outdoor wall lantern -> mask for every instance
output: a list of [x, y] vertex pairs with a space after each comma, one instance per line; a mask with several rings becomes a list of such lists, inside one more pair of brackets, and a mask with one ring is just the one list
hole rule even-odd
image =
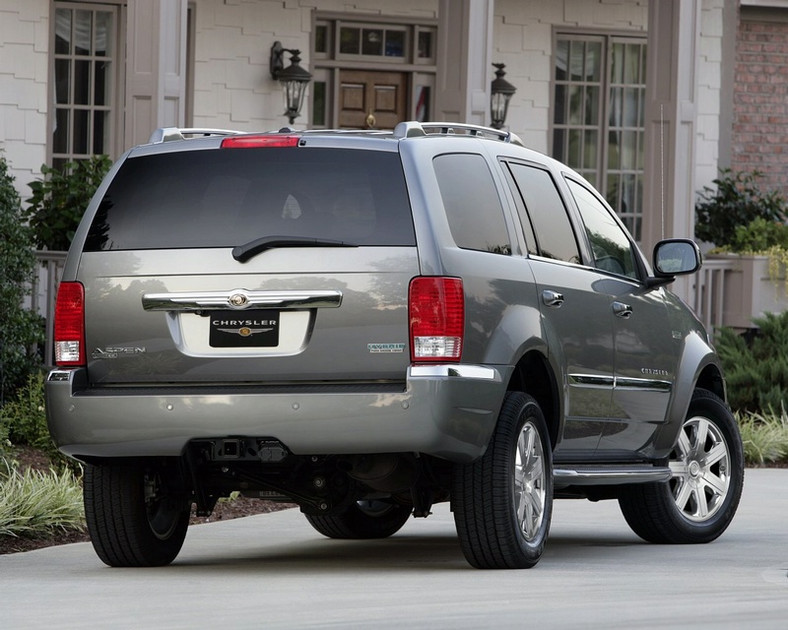
[[496, 68], [496, 77], [491, 83], [491, 127], [497, 129], [501, 129], [504, 125], [510, 100], [516, 91], [515, 87], [503, 78], [505, 74], [504, 70], [505, 64], [501, 63], [495, 63], [491, 64]]
[[[286, 110], [283, 114], [288, 117], [289, 123], [293, 124], [295, 118], [299, 116], [303, 104], [306, 87], [313, 77], [310, 73], [299, 65], [300, 61], [300, 50], [283, 48], [281, 42], [277, 41], [272, 45], [269, 65], [271, 76], [283, 85]], [[290, 65], [284, 69], [283, 53], [290, 53]]]

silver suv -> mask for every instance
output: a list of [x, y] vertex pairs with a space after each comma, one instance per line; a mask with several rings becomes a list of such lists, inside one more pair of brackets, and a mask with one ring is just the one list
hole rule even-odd
[[462, 124], [404, 122], [392, 132], [292, 131], [249, 134], [222, 131], [164, 129], [120, 158], [98, 190], [75, 236], [58, 293], [54, 339], [58, 367], [49, 374], [46, 386], [50, 429], [61, 451], [85, 463], [84, 494], [88, 528], [98, 557], [111, 566], [159, 566], [175, 560], [185, 538], [192, 503], [203, 516], [234, 490], [250, 497], [297, 503], [314, 529], [331, 538], [359, 539], [391, 536], [412, 516], [427, 517], [436, 502], [450, 501], [462, 549], [470, 565], [481, 568], [525, 568], [538, 562], [549, 534], [553, 497], [617, 499], [630, 527], [646, 541], [695, 544], [713, 540], [729, 526], [740, 499], [744, 459], [738, 430], [725, 401], [724, 376], [707, 334], [691, 312], [664, 287], [678, 274], [692, 273], [700, 267], [700, 253], [692, 241], [673, 238], [655, 246], [653, 269], [602, 197], [570, 168], [525, 147], [514, 134]]

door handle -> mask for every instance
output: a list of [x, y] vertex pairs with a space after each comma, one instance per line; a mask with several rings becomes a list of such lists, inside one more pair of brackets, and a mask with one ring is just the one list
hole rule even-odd
[[368, 128], [374, 128], [376, 124], [376, 118], [375, 118], [373, 110], [370, 110], [365, 120], [366, 123]]
[[631, 306], [627, 304], [617, 301], [612, 303], [612, 309], [615, 315], [619, 317], [624, 319], [628, 319], [632, 315], [633, 311]]
[[542, 300], [545, 305], [551, 307], [557, 308], [561, 307], [564, 302], [564, 297], [561, 293], [551, 290], [542, 290]]

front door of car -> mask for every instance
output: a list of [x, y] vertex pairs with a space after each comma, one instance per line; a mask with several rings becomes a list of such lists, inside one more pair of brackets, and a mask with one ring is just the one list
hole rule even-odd
[[594, 257], [594, 265], [606, 276], [600, 281], [609, 297], [609, 312], [612, 316], [615, 350], [615, 379], [610, 417], [603, 428], [598, 448], [598, 456], [604, 451], [607, 460], [629, 459], [648, 444], [666, 417], [676, 366], [677, 342], [672, 336], [663, 288], [646, 288], [642, 280], [636, 250], [630, 239], [601, 200], [580, 182], [568, 179], [568, 184], [580, 212]]

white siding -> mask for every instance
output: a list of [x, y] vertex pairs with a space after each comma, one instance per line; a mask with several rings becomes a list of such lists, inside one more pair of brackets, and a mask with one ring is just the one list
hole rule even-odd
[[26, 185], [40, 175], [40, 167], [46, 160], [47, 130], [47, 93], [50, 0], [4, 0], [0, 9], [0, 149], [10, 165], [10, 172], [16, 179], [15, 185], [23, 200], [30, 196], [30, 190]]
[[[301, 51], [302, 66], [310, 70], [312, 10], [366, 14], [370, 15], [437, 17], [437, 0], [371, 0], [348, 3], [342, 0], [199, 0], [196, 4], [194, 118], [194, 126], [255, 130], [271, 129], [287, 124], [281, 86], [270, 77], [268, 65], [271, 45], [278, 40], [286, 48], [295, 48]], [[309, 118], [309, 94], [300, 115], [293, 125], [303, 129]]]

